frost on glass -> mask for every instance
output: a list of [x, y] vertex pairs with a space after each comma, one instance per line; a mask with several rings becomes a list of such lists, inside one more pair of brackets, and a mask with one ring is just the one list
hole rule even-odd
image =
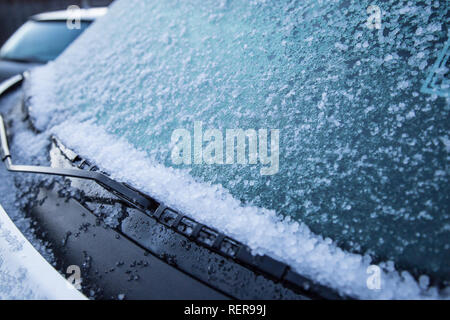
[[[449, 101], [444, 97], [421, 92], [421, 86], [447, 39], [448, 5], [446, 1], [384, 1], [379, 4], [382, 13], [380, 29], [367, 27], [369, 1], [117, 1], [107, 16], [96, 23], [53, 63], [34, 72], [30, 88], [32, 115], [37, 126], [59, 134], [68, 145], [113, 171], [116, 177], [123, 177], [178, 208], [237, 237], [254, 248], [269, 252], [324, 283], [340, 285], [343, 292], [355, 290], [362, 296], [376, 294], [365, 289], [367, 256], [344, 256], [349, 252], [370, 255], [375, 262], [393, 260], [397, 268], [409, 270], [417, 278], [423, 273], [429, 275], [433, 283], [447, 283], [450, 273], [449, 220]], [[207, 165], [173, 166], [170, 155], [172, 130], [183, 128], [192, 132], [194, 121], [202, 121], [205, 129], [280, 129], [280, 170], [273, 176], [261, 176], [258, 166], [234, 165]], [[346, 250], [333, 252], [334, 244]], [[394, 271], [392, 264], [386, 264], [386, 271]]]

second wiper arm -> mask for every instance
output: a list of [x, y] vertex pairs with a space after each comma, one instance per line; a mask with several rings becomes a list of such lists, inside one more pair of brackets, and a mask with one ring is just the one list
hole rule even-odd
[[94, 181], [123, 200], [132, 205], [144, 209], [149, 209], [152, 205], [151, 201], [143, 196], [139, 193], [129, 188], [123, 184], [112, 179], [100, 172], [77, 169], [58, 168], [38, 166], [18, 165], [13, 164], [12, 161], [8, 143], [7, 134], [3, 118], [0, 114], [0, 125], [1, 157], [2, 160], [5, 164], [8, 171], [53, 175], [85, 179]]

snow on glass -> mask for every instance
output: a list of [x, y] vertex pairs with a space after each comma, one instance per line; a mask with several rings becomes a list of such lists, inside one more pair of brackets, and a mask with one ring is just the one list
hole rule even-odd
[[[66, 144], [111, 173], [115, 178], [126, 181], [204, 223], [213, 226], [247, 244], [257, 253], [266, 253], [289, 264], [300, 273], [344, 293], [364, 298], [410, 298], [439, 296], [436, 287], [427, 288], [430, 278], [446, 286], [450, 276], [448, 155], [449, 149], [449, 100], [421, 92], [421, 84], [447, 39], [448, 5], [445, 1], [385, 1], [380, 3], [381, 23], [379, 27], [367, 27], [369, 1], [118, 1], [112, 5], [110, 12], [73, 43], [55, 62], [33, 72], [30, 89], [32, 116], [38, 128], [57, 134]], [[279, 129], [279, 172], [269, 176], [259, 175], [260, 167], [239, 164], [223, 165], [175, 165], [171, 159], [171, 134], [178, 129], [193, 131], [195, 121], [201, 121], [205, 129]], [[366, 284], [368, 265], [383, 260], [381, 290], [369, 290]]]

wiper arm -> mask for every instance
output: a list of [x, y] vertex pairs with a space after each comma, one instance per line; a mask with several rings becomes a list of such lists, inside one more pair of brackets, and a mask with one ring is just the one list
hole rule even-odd
[[4, 60], [12, 62], [21, 63], [28, 63], [41, 64], [45, 63], [44, 61], [40, 61], [40, 60], [32, 57], [28, 58], [17, 58], [5, 56], [2, 56], [1, 59]]
[[17, 172], [31, 173], [52, 175], [69, 177], [90, 180], [94, 181], [123, 200], [135, 207], [143, 209], [150, 209], [152, 204], [150, 200], [144, 197], [139, 193], [131, 189], [123, 184], [112, 179], [100, 172], [90, 171], [79, 169], [75, 169], [59, 168], [39, 166], [20, 165], [16, 165], [12, 163], [4, 121], [2, 116], [0, 114], [0, 123], [1, 159], [5, 164], [8, 171]]

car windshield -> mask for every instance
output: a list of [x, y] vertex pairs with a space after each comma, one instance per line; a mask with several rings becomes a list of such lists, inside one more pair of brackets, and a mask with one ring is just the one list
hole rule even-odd
[[90, 22], [80, 22], [80, 28], [68, 28], [65, 21], [31, 21], [27, 22], [13, 34], [3, 46], [0, 52], [0, 58], [5, 59], [19, 61], [44, 63], [54, 59], [75, 39], [89, 26]]
[[[366, 1], [223, 1], [180, 2], [175, 5], [168, 1], [117, 1], [102, 24], [94, 25], [52, 65], [36, 71], [31, 77], [32, 115], [37, 127], [54, 132], [69, 145], [124, 179], [206, 223], [226, 231], [255, 249], [275, 255], [301, 272], [332, 286], [355, 290], [362, 296], [378, 293], [366, 289], [366, 273], [364, 257], [370, 256], [373, 262], [387, 262], [384, 270], [407, 270], [423, 283], [446, 284], [450, 279], [450, 206], [449, 159], [450, 143], [448, 59], [448, 3], [444, 1], [396, 1], [379, 1], [379, 8]], [[239, 154], [239, 144], [244, 145], [244, 153]]]

